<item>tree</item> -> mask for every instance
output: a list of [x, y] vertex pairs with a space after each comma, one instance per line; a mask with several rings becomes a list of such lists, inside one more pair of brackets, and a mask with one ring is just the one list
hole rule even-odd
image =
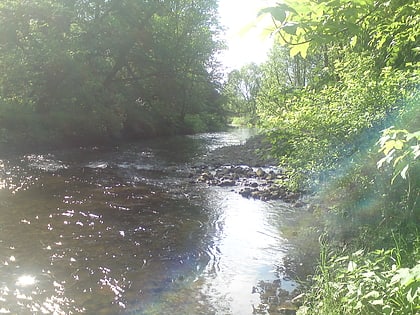
[[396, 116], [407, 108], [397, 104], [407, 104], [416, 99], [418, 75], [418, 44], [419, 26], [412, 23], [418, 23], [420, 8], [417, 1], [401, 1], [397, 0], [385, 2], [361, 1], [315, 1], [310, 0], [302, 2], [286, 2], [262, 11], [271, 14], [275, 25], [275, 33], [279, 42], [287, 48], [291, 57], [300, 56], [308, 61], [312, 79], [281, 101], [281, 108], [287, 110], [276, 110], [268, 103], [261, 103], [260, 114], [263, 127], [270, 133], [276, 152], [280, 159], [296, 166], [312, 169], [334, 168], [337, 162], [366, 147], [366, 143], [374, 144], [372, 135], [385, 126], [386, 120], [390, 115]]
[[253, 124], [256, 122], [257, 100], [261, 88], [262, 72], [260, 67], [254, 63], [252, 63], [242, 67], [240, 70], [234, 70], [230, 72], [224, 90], [224, 92], [228, 100], [227, 104], [227, 108], [231, 115], [234, 115], [244, 117], [246, 122]]
[[133, 0], [54, 1], [46, 0], [31, 2], [20, 0], [5, 0], [0, 5], [0, 117], [2, 125], [3, 142], [47, 142], [51, 140], [57, 142], [103, 141], [125, 137], [137, 137], [185, 130], [185, 117], [190, 114], [206, 116], [219, 114], [220, 101], [217, 97], [217, 67], [214, 56], [221, 46], [217, 39], [219, 28], [216, 16], [216, 1], [171, 0], [159, 1]]

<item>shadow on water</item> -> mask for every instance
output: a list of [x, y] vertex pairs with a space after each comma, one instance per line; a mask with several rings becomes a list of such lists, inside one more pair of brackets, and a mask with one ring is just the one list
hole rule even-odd
[[226, 188], [205, 186], [194, 182], [184, 174], [186, 165], [196, 157], [222, 146], [242, 143], [249, 136], [248, 131], [238, 131], [171, 138], [126, 145], [116, 148], [87, 148], [37, 155], [18, 156], [0, 161], [0, 313], [25, 314], [252, 314], [261, 303], [261, 281], [281, 283], [283, 289], [291, 291], [297, 286], [286, 274], [283, 263], [288, 256], [291, 244], [280, 233], [285, 227], [296, 223], [296, 211], [282, 202], [265, 202], [246, 199]]

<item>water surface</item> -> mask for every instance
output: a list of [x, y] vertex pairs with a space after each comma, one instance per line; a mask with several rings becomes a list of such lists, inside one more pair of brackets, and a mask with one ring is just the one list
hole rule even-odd
[[167, 138], [122, 145], [111, 148], [84, 148], [55, 152], [31, 154], [3, 158], [0, 162], [0, 313], [25, 314], [251, 314], [261, 301], [256, 287], [261, 280], [270, 281], [281, 279], [284, 288], [292, 290], [295, 283], [282, 278], [280, 266], [291, 244], [280, 236], [285, 224], [293, 224], [296, 219], [295, 208], [281, 202], [267, 202], [245, 199], [228, 188], [210, 187], [196, 183], [188, 175], [188, 169], [194, 159], [222, 146], [243, 143], [250, 134], [246, 129], [231, 132]]

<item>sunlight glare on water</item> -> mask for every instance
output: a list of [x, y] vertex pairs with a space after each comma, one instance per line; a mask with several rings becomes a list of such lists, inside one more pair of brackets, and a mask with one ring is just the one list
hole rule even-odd
[[244, 198], [227, 187], [209, 187], [195, 182], [188, 174], [186, 164], [194, 162], [193, 158], [221, 146], [241, 144], [253, 131], [237, 130], [230, 132], [171, 138], [137, 143], [116, 148], [86, 148], [46, 154], [32, 154], [0, 160], [0, 204], [2, 208], [0, 219], [0, 313], [19, 314], [142, 314], [192, 314], [249, 315], [261, 300], [254, 288], [262, 280], [271, 281], [277, 278], [275, 267], [283, 259], [285, 242], [278, 236], [278, 226], [270, 220], [271, 215], [281, 213], [277, 204]]
[[21, 275], [17, 280], [16, 285], [21, 287], [25, 287], [33, 285], [36, 283], [36, 279], [34, 276], [28, 275]]
[[211, 199], [219, 213], [218, 238], [214, 245], [217, 250], [211, 251], [218, 254], [213, 256], [204, 273], [206, 279], [204, 289], [206, 293], [219, 308], [215, 313], [220, 314], [252, 314], [253, 310], [260, 302], [259, 294], [253, 290], [253, 286], [257, 285], [260, 280], [276, 280], [274, 265], [282, 260], [284, 254], [277, 249], [282, 248], [281, 239], [270, 235], [275, 235], [276, 231], [267, 220], [271, 209], [267, 203], [260, 201], [246, 199], [237, 194], [215, 188], [212, 192]]

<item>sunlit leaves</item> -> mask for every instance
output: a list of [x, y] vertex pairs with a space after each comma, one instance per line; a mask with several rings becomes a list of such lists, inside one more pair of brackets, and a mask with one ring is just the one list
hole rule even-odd
[[293, 57], [297, 55], [298, 54], [300, 54], [302, 58], [306, 58], [307, 56], [308, 51], [310, 42], [304, 42], [306, 43], [299, 44], [291, 47], [290, 50], [290, 56]]
[[356, 36], [360, 31], [360, 26], [357, 25], [357, 20], [362, 14], [368, 10], [368, 1], [351, 2], [337, 1], [318, 1], [308, 0], [306, 1], [287, 1], [275, 7], [267, 8], [261, 11], [262, 14], [271, 14], [276, 27], [275, 33], [278, 34], [279, 40], [291, 49], [291, 55], [297, 54], [299, 49], [294, 47], [294, 45], [311, 43], [300, 49], [302, 56], [306, 56], [306, 52], [310, 46], [314, 50], [318, 47], [333, 40], [338, 41], [342, 41], [341, 34], [349, 33]]
[[333, 256], [322, 262], [307, 293], [308, 301], [300, 314], [396, 314], [407, 315], [416, 314], [420, 309], [420, 263], [412, 267], [403, 267], [394, 263], [397, 259], [393, 256], [399, 253], [397, 248], [393, 250], [378, 250], [358, 255]]
[[377, 58], [384, 59], [387, 64], [399, 64], [403, 61], [418, 59], [417, 45], [420, 32], [420, 4], [414, 0], [407, 1], [403, 5], [396, 0], [384, 2], [369, 0], [360, 0], [346, 1], [342, 0], [330, 1], [305, 0], [307, 1], [286, 1], [275, 6], [263, 9], [260, 14], [271, 14], [275, 28], [275, 33], [280, 43], [290, 48], [291, 56], [298, 54], [301, 50], [294, 45], [309, 42], [309, 48], [303, 47], [302, 51], [316, 52], [325, 45], [333, 45], [340, 44], [342, 48], [356, 51], [377, 49]]
[[407, 179], [407, 176], [410, 165], [414, 163], [420, 155], [419, 151], [420, 131], [411, 133], [406, 130], [398, 130], [393, 128], [389, 128], [384, 130], [381, 138], [379, 139], [378, 144], [380, 147], [379, 151], [386, 155], [377, 162], [377, 167], [380, 168], [385, 164], [391, 164], [394, 169], [394, 174], [392, 181], [392, 183], [399, 174], [403, 179]]

